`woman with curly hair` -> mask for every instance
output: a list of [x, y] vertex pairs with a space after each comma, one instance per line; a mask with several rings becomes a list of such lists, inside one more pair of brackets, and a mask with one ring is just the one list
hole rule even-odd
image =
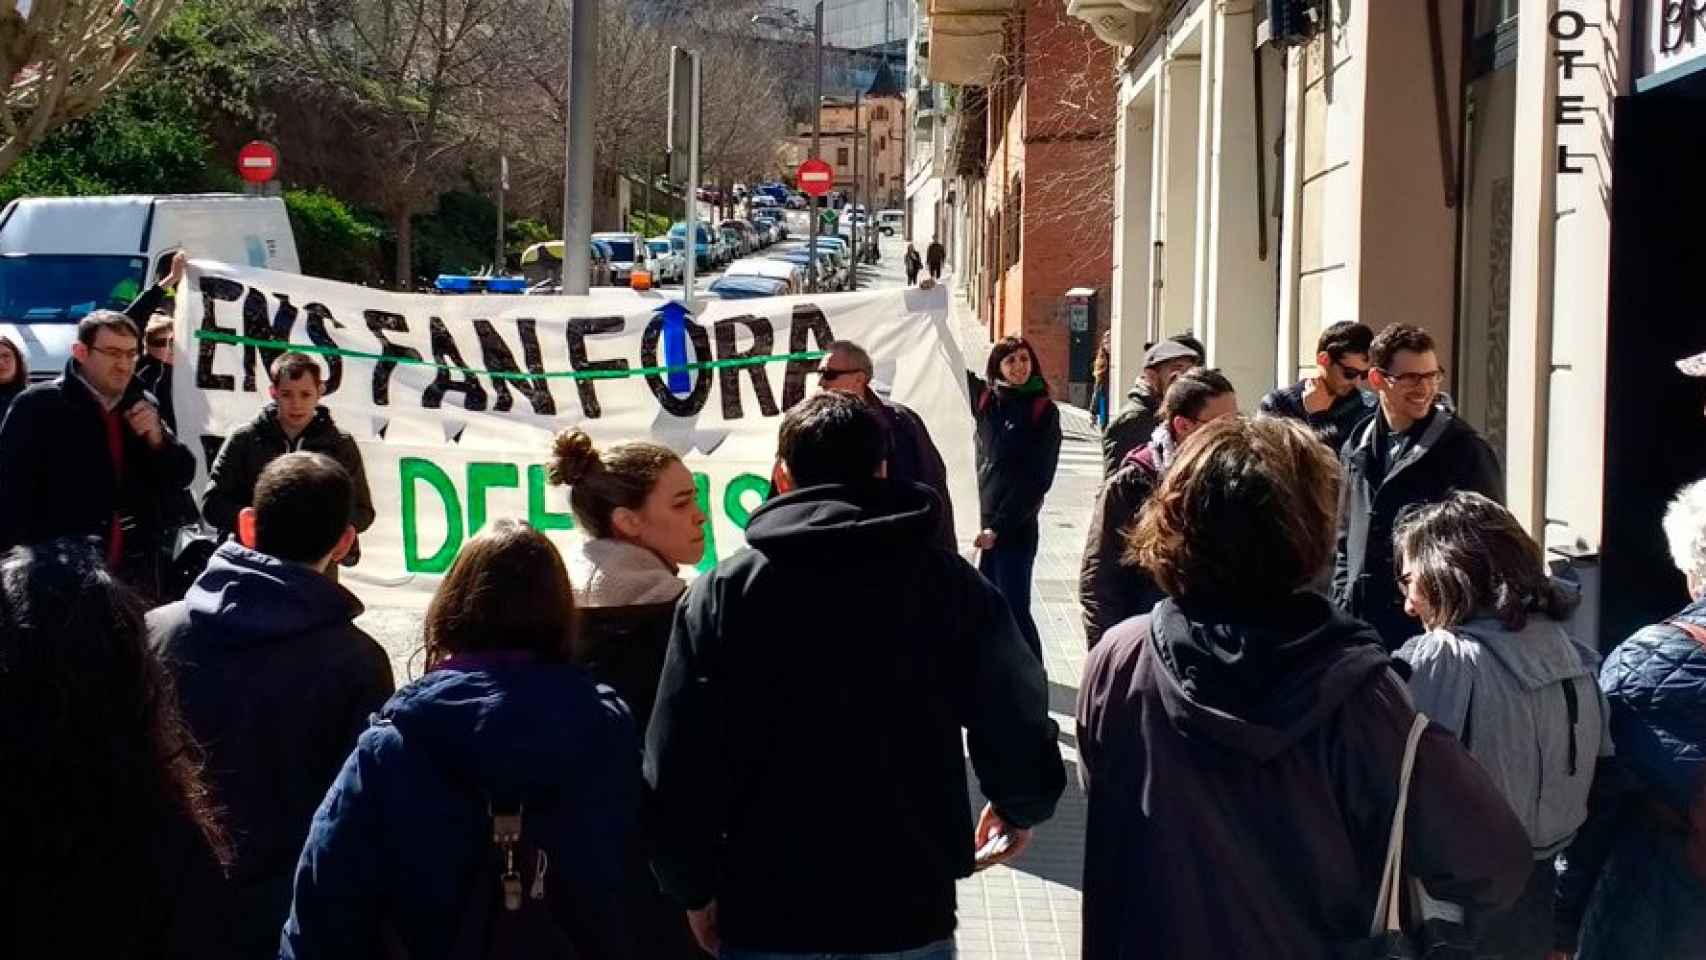
[[15, 341], [5, 336], [0, 336], [0, 423], [4, 422], [7, 411], [13, 399], [28, 386], [28, 367], [23, 353]]
[[168, 674], [148, 645], [142, 611], [133, 595], [104, 570], [91, 545], [63, 540], [33, 547], [17, 547], [0, 558], [0, 737], [0, 926], [0, 957], [170, 958], [211, 956], [212, 946], [198, 940], [201, 918], [223, 892], [221, 872], [229, 847], [203, 779], [198, 750], [184, 729]]

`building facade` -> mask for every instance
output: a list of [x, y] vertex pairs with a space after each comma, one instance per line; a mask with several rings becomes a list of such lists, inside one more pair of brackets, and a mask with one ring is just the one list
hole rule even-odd
[[[1086, 404], [1095, 351], [1107, 323], [1111, 277], [1112, 165], [1115, 133], [1113, 52], [1067, 15], [1058, 0], [1019, 0], [973, 7], [933, 0], [928, 22], [929, 57], [925, 77], [948, 85], [941, 228], [937, 231], [953, 264], [954, 279], [994, 339], [1017, 334], [1032, 342], [1056, 398]], [[1072, 290], [1089, 291], [1088, 309], [1076, 309], [1067, 295]]]
[[[904, 196], [905, 102], [899, 97], [860, 98], [857, 104], [851, 99], [828, 98], [821, 104], [819, 119], [819, 156], [834, 168], [834, 189], [872, 209], [900, 208]], [[812, 132], [809, 123], [798, 126], [794, 139], [795, 153], [801, 160], [810, 155]]]
[[933, 81], [929, 74], [929, 23], [928, 0], [913, 0], [907, 49], [906, 130], [904, 183], [905, 237], [922, 250], [940, 237], [946, 238], [945, 204], [947, 197], [944, 178], [947, 152], [947, 106], [950, 90], [947, 85]]
[[1589, 590], [1581, 630], [1609, 643], [1680, 606], [1684, 595], [1664, 553], [1657, 522], [1666, 497], [1681, 483], [1706, 473], [1698, 381], [1684, 379], [1671, 361], [1706, 348], [1685, 278], [1706, 258], [1692, 231], [1706, 199], [1682, 185], [1686, 157], [1704, 157], [1700, 107], [1706, 98], [1706, 4], [1685, 0], [1465, 0], [1402, 3], [1291, 5], [1316, 11], [1302, 35], [1269, 22], [1270, 3], [1068, 0], [1066, 5], [1117, 51], [1119, 92], [1113, 244], [1113, 367], [1121, 384], [1137, 376], [1145, 343], [1190, 328], [1237, 384], [1244, 404], [1313, 367], [1315, 336], [1336, 320], [1416, 323], [1434, 335], [1458, 411], [1490, 440], [1505, 466], [1508, 505], [1555, 558], [1574, 565]]

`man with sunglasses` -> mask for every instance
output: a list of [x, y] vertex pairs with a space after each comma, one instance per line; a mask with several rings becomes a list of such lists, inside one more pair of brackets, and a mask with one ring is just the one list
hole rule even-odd
[[171, 529], [168, 510], [194, 478], [193, 456], [161, 419], [157, 402], [134, 376], [142, 342], [134, 322], [117, 311], [95, 310], [80, 320], [71, 358], [59, 380], [36, 385], [17, 397], [0, 432], [0, 550], [62, 537], [95, 537], [103, 544], [109, 569], [150, 601], [161, 599], [165, 537]]
[[818, 372], [822, 389], [849, 394], [863, 400], [884, 430], [889, 482], [922, 484], [934, 492], [941, 504], [933, 541], [950, 551], [957, 552], [952, 504], [948, 488], [946, 466], [922, 418], [907, 406], [880, 398], [871, 388], [875, 367], [868, 353], [858, 344], [848, 341], [837, 341], [829, 345]]
[[1373, 394], [1358, 389], [1369, 375], [1370, 364], [1369, 353], [1374, 331], [1364, 324], [1342, 320], [1326, 328], [1318, 338], [1316, 359], [1317, 372], [1292, 385], [1275, 390], [1263, 397], [1259, 407], [1261, 414], [1296, 419], [1308, 425], [1322, 442], [1337, 453], [1354, 428], [1373, 415], [1377, 402]]
[[1377, 414], [1353, 430], [1341, 451], [1344, 474], [1338, 541], [1332, 580], [1332, 599], [1348, 613], [1374, 626], [1390, 650], [1424, 631], [1420, 623], [1404, 612], [1404, 595], [1397, 585], [1392, 540], [1396, 519], [1411, 506], [1442, 501], [1454, 491], [1474, 491], [1502, 503], [1504, 490], [1501, 468], [1488, 442], [1441, 402], [1440, 388], [1445, 377], [1430, 334], [1414, 326], [1393, 323], [1372, 340], [1370, 381], [1378, 399]]

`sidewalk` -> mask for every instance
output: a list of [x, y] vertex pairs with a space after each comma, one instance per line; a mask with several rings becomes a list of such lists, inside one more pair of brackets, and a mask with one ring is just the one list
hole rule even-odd
[[[1054, 818], [1037, 829], [1030, 848], [1010, 866], [997, 867], [959, 882], [959, 916], [958, 947], [961, 960], [1069, 960], [1080, 957], [1083, 844], [1086, 827], [1086, 804], [1076, 774], [1075, 706], [1086, 650], [1077, 593], [1079, 566], [1090, 508], [1102, 481], [1100, 440], [1087, 411], [1060, 403], [1064, 439], [1057, 477], [1041, 515], [1041, 540], [1033, 583], [1033, 613], [1042, 636], [1045, 667], [1050, 679], [1050, 711], [1061, 729], [1059, 740], [1069, 782]], [[953, 315], [962, 350], [973, 365], [988, 352], [990, 341], [961, 297], [953, 296]], [[967, 765], [975, 815], [985, 802]]]

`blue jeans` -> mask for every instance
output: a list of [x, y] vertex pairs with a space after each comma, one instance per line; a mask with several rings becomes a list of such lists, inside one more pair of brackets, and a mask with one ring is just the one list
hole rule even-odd
[[1030, 528], [997, 538], [996, 546], [982, 551], [979, 561], [979, 569], [1006, 601], [1025, 641], [1038, 660], [1042, 660], [1040, 634], [1031, 612], [1031, 600], [1033, 572], [1038, 546], [1037, 532], [1034, 521]]
[[950, 939], [913, 949], [895, 952], [879, 953], [780, 953], [743, 950], [723, 944], [718, 960], [954, 960], [956, 953], [954, 941]]

